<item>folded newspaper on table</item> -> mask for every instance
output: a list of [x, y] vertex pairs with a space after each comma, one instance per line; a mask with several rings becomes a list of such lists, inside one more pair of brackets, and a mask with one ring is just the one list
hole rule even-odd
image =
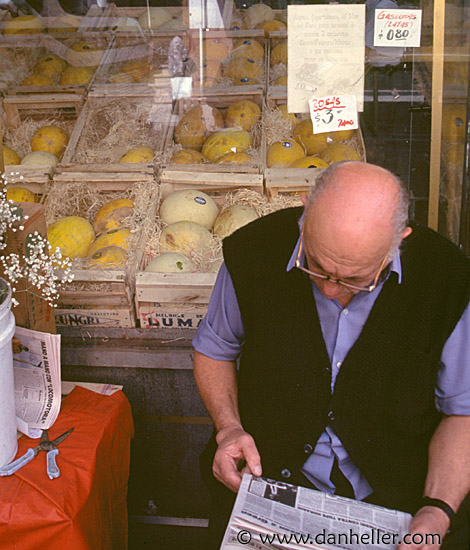
[[411, 516], [406, 513], [361, 502], [282, 482], [245, 474], [233, 508], [229, 523], [220, 550], [254, 549], [258, 550], [279, 549], [299, 550], [306, 549], [379, 550], [398, 548], [397, 544], [408, 531]]
[[60, 335], [51, 334], [17, 327], [13, 339], [13, 357], [15, 392], [15, 404], [18, 430], [32, 438], [40, 437], [42, 429], [49, 429], [55, 421], [59, 413], [61, 401]]

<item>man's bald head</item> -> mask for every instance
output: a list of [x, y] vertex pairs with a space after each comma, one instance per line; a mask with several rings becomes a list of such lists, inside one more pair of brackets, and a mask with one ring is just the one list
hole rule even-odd
[[400, 181], [390, 172], [381, 167], [361, 162], [335, 163], [319, 177], [306, 202], [305, 230], [307, 235], [314, 230], [318, 239], [325, 236], [332, 242], [346, 251], [353, 246], [357, 254], [380, 254], [382, 250], [389, 251], [391, 256], [395, 255], [405, 232], [408, 213], [408, 197]]

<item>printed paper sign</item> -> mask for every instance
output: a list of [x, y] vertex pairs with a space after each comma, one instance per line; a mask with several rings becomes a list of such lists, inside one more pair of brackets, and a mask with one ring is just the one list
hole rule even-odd
[[420, 47], [421, 27], [422, 11], [413, 9], [375, 9], [374, 32], [374, 46], [385, 46]]
[[172, 77], [171, 80], [172, 92], [172, 96], [173, 100], [184, 98], [190, 98], [192, 94], [192, 77]]
[[192, 29], [198, 29], [223, 28], [224, 26], [221, 11], [219, 6], [217, 0], [189, 0], [189, 27]]
[[333, 131], [358, 128], [358, 117], [356, 95], [335, 95], [318, 98], [311, 98], [309, 101], [310, 112], [312, 121], [314, 134]]
[[365, 49], [365, 6], [361, 4], [342, 4], [338, 5], [288, 5], [288, 111], [295, 113], [309, 113], [308, 100], [312, 97], [322, 97], [337, 94], [356, 94], [358, 110], [362, 112], [363, 104]]

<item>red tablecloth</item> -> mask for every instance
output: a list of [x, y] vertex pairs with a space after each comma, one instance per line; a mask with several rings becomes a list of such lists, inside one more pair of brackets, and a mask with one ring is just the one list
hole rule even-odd
[[[133, 435], [133, 422], [129, 403], [121, 390], [110, 396], [101, 395], [77, 386], [62, 402], [61, 411], [49, 434], [51, 440], [74, 426], [74, 431], [58, 446], [59, 454], [56, 459], [61, 473], [60, 477], [52, 480], [48, 478], [46, 470], [46, 452], [41, 452], [29, 463], [12, 476], [0, 477], [0, 550], [122, 550], [127, 549], [127, 507], [126, 502], [130, 455], [130, 440]], [[18, 458], [29, 448], [37, 445], [38, 441], [23, 436], [19, 441]]]

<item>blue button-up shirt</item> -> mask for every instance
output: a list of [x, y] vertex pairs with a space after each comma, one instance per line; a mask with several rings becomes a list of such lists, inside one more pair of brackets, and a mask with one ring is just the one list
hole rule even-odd
[[[216, 360], [235, 361], [242, 351], [244, 339], [244, 326], [230, 274], [223, 263], [214, 287], [206, 317], [200, 324], [193, 340], [193, 346], [199, 352]], [[372, 293], [362, 292], [354, 296], [347, 306], [343, 307], [338, 300], [325, 298], [312, 280], [312, 287], [324, 339], [332, 368], [331, 390], [333, 391], [337, 374], [347, 354], [359, 336], [373, 306], [383, 287], [383, 280]], [[437, 410], [447, 415], [470, 415], [470, 305], [466, 309], [443, 349], [435, 393]], [[302, 473], [319, 489], [333, 494], [336, 488], [330, 480], [331, 471], [335, 457], [342, 472], [352, 485], [356, 499], [362, 500], [372, 493], [369, 483], [352, 461], [333, 429], [328, 425], [317, 442], [313, 451], [302, 467]], [[390, 271], [396, 271], [400, 285], [402, 278], [400, 257], [396, 256], [390, 266]], [[286, 267], [287, 271], [294, 269], [299, 243], [298, 242]]]

